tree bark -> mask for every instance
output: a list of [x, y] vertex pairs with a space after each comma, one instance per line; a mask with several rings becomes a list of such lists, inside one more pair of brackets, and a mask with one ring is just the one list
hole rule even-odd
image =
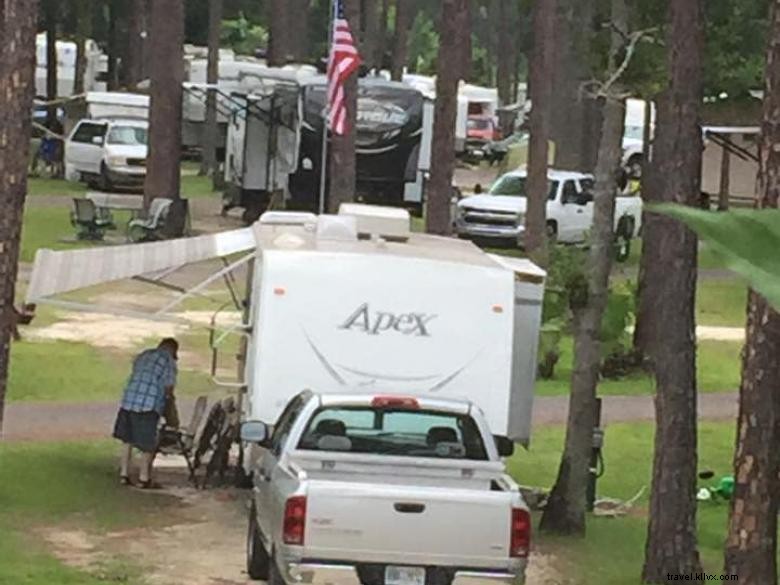
[[[664, 216], [650, 213], [645, 226], [643, 252], [646, 282], [643, 296], [645, 316], [654, 319], [648, 350], [656, 383], [656, 432], [648, 531], [642, 580], [652, 583], [666, 583], [668, 574], [696, 573], [701, 570], [696, 531], [697, 443], [695, 301], [697, 267], [697, 240], [695, 235], [680, 223]], [[703, 95], [702, 60], [704, 41], [703, 0], [678, 0], [669, 4], [669, 24], [667, 34], [669, 85], [659, 100], [658, 123], [650, 175], [646, 181], [647, 197], [652, 202], [671, 202], [692, 206], [698, 206], [703, 145], [699, 114]]]
[[471, 48], [466, 39], [470, 38], [470, 16], [468, 0], [442, 0], [439, 24], [439, 45], [437, 65], [436, 87], [430, 181], [428, 187], [426, 207], [426, 230], [430, 233], [442, 235], [450, 234], [452, 228], [451, 211], [451, 202], [453, 194], [452, 184], [455, 167], [455, 133], [459, 84], [470, 61]]
[[184, 72], [183, 62], [184, 12], [183, 0], [153, 0], [151, 16], [151, 54], [155, 56], [151, 63], [151, 94], [148, 168], [145, 185], [144, 201], [147, 210], [152, 200], [158, 197], [176, 199], [180, 197], [180, 167], [182, 132], [182, 107]]
[[76, 65], [74, 75], [74, 84], [73, 91], [74, 95], [81, 95], [85, 90], [85, 76], [87, 64], [86, 46], [86, 42], [91, 33], [92, 11], [92, 0], [77, 0], [76, 11], [76, 30], [75, 41], [77, 46]]
[[377, 56], [377, 47], [379, 44], [379, 24], [380, 12], [378, 4], [378, 0], [361, 0], [362, 29], [361, 40], [362, 53], [364, 58], [364, 64], [367, 69], [379, 68], [382, 65]]
[[378, 39], [376, 47], [376, 62], [381, 70], [388, 67], [387, 58], [386, 60], [388, 41], [388, 24], [390, 4], [390, 0], [382, 0], [382, 6], [379, 18], [378, 29]]
[[266, 59], [269, 66], [276, 67], [284, 66], [288, 61], [290, 34], [289, 26], [290, 15], [288, 9], [288, 0], [270, 0], [270, 17], [269, 44]]
[[[327, 204], [328, 213], [337, 214], [341, 203], [355, 201], [357, 176], [356, 153], [356, 131], [358, 88], [358, 73], [356, 72], [350, 78], [344, 86], [347, 114], [347, 132], [343, 135], [332, 135], [329, 150], [329, 186]], [[345, 13], [357, 43], [360, 19], [360, 0], [344, 0]]]
[[133, 89], [144, 79], [144, 46], [147, 27], [146, 0], [133, 0], [127, 9], [127, 18], [128, 24], [127, 39], [126, 62], [123, 67], [128, 88]]
[[309, 14], [311, 6], [311, 0], [292, 0], [292, 6], [293, 8], [289, 22], [290, 29], [289, 33], [290, 45], [289, 53], [293, 62], [300, 63], [308, 62], [309, 56]]
[[[217, 172], [217, 144], [219, 137], [219, 132], [217, 114], [217, 89], [209, 89], [207, 96], [203, 149], [199, 174], [203, 176], [212, 175]], [[219, 52], [224, 0], [211, 0], [209, 7], [208, 63], [207, 64], [207, 83], [211, 86], [217, 85], [219, 81]]]
[[[777, 448], [780, 440], [780, 315], [757, 293], [751, 291], [749, 299], [746, 347], [744, 351], [736, 450], [734, 460], [735, 493], [731, 505], [725, 551], [725, 573], [739, 576], [739, 581], [748, 585], [777, 585], [777, 524], [780, 459]], [[767, 60], [759, 177], [760, 192], [755, 205], [760, 208], [777, 208], [780, 195], [780, 60], [780, 0], [773, 0], [770, 19], [771, 26]]]
[[107, 81], [106, 83], [108, 91], [114, 91], [118, 89], [119, 82], [118, 59], [119, 46], [118, 45], [118, 30], [117, 25], [118, 11], [114, 0], [109, 0], [106, 7], [107, 12], [108, 26], [107, 59]]
[[514, 3], [510, 0], [499, 0], [498, 46], [497, 63], [497, 81], [499, 102], [503, 105], [508, 105], [513, 102], [512, 93], [512, 68], [515, 62], [516, 43], [513, 37], [513, 30], [516, 26], [514, 15]]
[[590, 171], [588, 155], [593, 151], [592, 145], [599, 143], [588, 130], [593, 107], [592, 100], [586, 96], [582, 90], [583, 83], [593, 78], [588, 59], [593, 33], [592, 25], [594, 9], [594, 0], [558, 0], [558, 10], [556, 22], [556, 43], [553, 78], [555, 90], [551, 95], [551, 106], [552, 114], [550, 130], [551, 138], [556, 143], [555, 160], [555, 168], [584, 172]]
[[[45, 12], [46, 34], [46, 81], [47, 101], [54, 102], [58, 97], [58, 71], [57, 36], [57, 31], [59, 16], [59, 3], [55, 0], [47, 0], [44, 6]], [[47, 126], [54, 129], [57, 118], [58, 105], [54, 104], [50, 104], [47, 109]]]
[[38, 7], [37, 0], [6, 0], [0, 3], [0, 38], [4, 39], [0, 46], [0, 436], [2, 436], [3, 417], [7, 387], [11, 341], [16, 322], [16, 312], [14, 307], [24, 203], [27, 190], [27, 173], [31, 126], [31, 113], [35, 90], [36, 36]]
[[530, 116], [530, 135], [528, 169], [528, 199], [523, 242], [526, 252], [542, 264], [546, 266], [546, 205], [549, 188], [547, 179], [549, 150], [550, 122], [550, 101], [552, 93], [552, 72], [555, 47], [555, 25], [557, 0], [539, 0], [534, 3], [532, 11], [534, 43], [530, 63], [531, 69], [530, 94], [533, 105]]
[[414, 20], [414, 16], [412, 0], [396, 0], [395, 31], [391, 70], [391, 78], [396, 81], [401, 81], [408, 59], [409, 32]]

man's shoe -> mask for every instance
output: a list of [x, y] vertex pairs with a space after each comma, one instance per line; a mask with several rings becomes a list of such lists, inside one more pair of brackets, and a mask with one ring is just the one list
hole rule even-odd
[[120, 476], [120, 485], [125, 486], [131, 486], [133, 485], [131, 479], [127, 476]]

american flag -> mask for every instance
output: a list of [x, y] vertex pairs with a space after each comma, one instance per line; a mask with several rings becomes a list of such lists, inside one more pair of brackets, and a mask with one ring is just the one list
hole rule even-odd
[[354, 40], [348, 20], [345, 16], [343, 0], [335, 0], [333, 31], [328, 67], [328, 82], [329, 126], [332, 132], [337, 135], [343, 135], [349, 131], [347, 124], [347, 112], [345, 100], [344, 86], [349, 77], [360, 67], [361, 59]]

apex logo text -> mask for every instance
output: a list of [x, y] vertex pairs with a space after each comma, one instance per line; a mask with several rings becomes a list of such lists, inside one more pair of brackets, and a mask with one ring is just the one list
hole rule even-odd
[[430, 337], [429, 324], [437, 316], [420, 313], [410, 313], [398, 314], [382, 311], [371, 311], [368, 303], [364, 303], [353, 313], [347, 319], [339, 328], [349, 330], [355, 329], [371, 335], [378, 335], [382, 333], [395, 331], [404, 335], [410, 335], [422, 337]]

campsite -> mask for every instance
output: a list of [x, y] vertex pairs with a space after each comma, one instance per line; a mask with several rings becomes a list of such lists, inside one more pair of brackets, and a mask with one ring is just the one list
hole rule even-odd
[[250, 585], [633, 585], [705, 580], [777, 585], [780, 446], [780, 89], [780, 0], [125, 0], [4, 0], [0, 6], [0, 238], [0, 585]]

